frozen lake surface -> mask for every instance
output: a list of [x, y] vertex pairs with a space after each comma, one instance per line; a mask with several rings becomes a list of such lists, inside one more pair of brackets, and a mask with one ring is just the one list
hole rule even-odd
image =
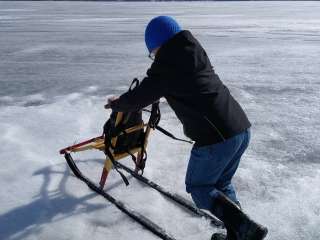
[[[113, 206], [94, 194], [71, 174], [58, 150], [65, 146], [100, 134], [103, 123], [109, 114], [103, 108], [107, 96], [124, 92], [134, 77], [142, 77], [150, 64], [143, 38], [145, 25], [155, 15], [166, 14], [174, 16], [184, 28], [192, 31], [206, 49], [218, 74], [234, 95], [244, 107], [253, 125], [251, 145], [244, 156], [234, 181], [239, 197], [246, 212], [269, 228], [268, 240], [320, 240], [320, 120], [320, 2], [267, 2], [121, 3], [91, 2], [0, 2], [0, 157], [2, 164], [0, 171], [0, 239], [53, 239], [57, 240], [68, 239], [124, 239], [158, 239], [132, 221]], [[178, 239], [191, 240], [195, 239], [208, 240], [215, 229], [207, 222], [185, 212], [155, 192], [131, 179], [131, 185], [126, 188], [117, 174], [111, 173], [107, 188], [110, 193], [155, 221]], [[151, 137], [149, 147], [149, 157], [145, 173], [147, 177], [190, 199], [184, 191], [184, 178], [190, 146], [154, 133]], [[101, 154], [93, 153], [81, 157], [81, 168], [98, 181], [101, 168]], [[164, 101], [161, 106], [163, 114], [161, 125], [182, 137], [181, 127]]]

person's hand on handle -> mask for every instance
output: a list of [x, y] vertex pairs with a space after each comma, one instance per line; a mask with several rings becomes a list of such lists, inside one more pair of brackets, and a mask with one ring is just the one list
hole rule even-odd
[[120, 97], [116, 96], [112, 96], [108, 98], [107, 101], [108, 103], [103, 107], [106, 109], [110, 109], [111, 107], [111, 102], [118, 99]]

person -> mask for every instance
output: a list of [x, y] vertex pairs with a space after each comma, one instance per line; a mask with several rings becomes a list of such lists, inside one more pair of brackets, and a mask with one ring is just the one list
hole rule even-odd
[[245, 113], [215, 72], [204, 49], [190, 31], [182, 29], [174, 18], [167, 16], [159, 16], [152, 19], [148, 24], [145, 31], [145, 42], [153, 62], [141, 84], [133, 90], [108, 100], [108, 106], [115, 111], [125, 112], [136, 111], [155, 102], [161, 97], [165, 97], [168, 103], [182, 123], [185, 135], [195, 142], [191, 151], [185, 180], [186, 190], [191, 196], [197, 207], [208, 210], [223, 222], [228, 234], [213, 234], [212, 239], [245, 240], [262, 240], [268, 232], [266, 228], [250, 219], [241, 209], [235, 190], [232, 184], [232, 179], [237, 169], [242, 155], [248, 146], [250, 138], [250, 123]]

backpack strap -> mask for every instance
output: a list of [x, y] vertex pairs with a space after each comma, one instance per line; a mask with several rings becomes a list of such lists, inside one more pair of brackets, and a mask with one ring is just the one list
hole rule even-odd
[[138, 79], [136, 78], [135, 77], [130, 85], [128, 92], [129, 90], [129, 92], [133, 90], [137, 87], [138, 87], [140, 83]]
[[112, 163], [115, 169], [119, 174], [126, 185], [127, 187], [129, 184], [129, 182], [125, 175], [119, 170], [119, 166], [115, 160], [112, 153], [111, 152], [108, 147], [106, 147], [105, 152], [105, 153], [108, 157]]
[[151, 114], [148, 125], [150, 125], [151, 128], [156, 129], [167, 136], [175, 140], [176, 140], [193, 144], [193, 142], [192, 141], [179, 138], [176, 137], [171, 133], [158, 125], [160, 121], [161, 117], [161, 114], [159, 106], [159, 101], [156, 102], [152, 104]]
[[192, 144], [193, 144], [193, 142], [189, 140], [178, 138], [176, 137], [171, 133], [161, 127], [157, 125], [156, 124], [155, 129], [156, 129], [167, 136], [175, 140], [185, 142]]
[[140, 174], [143, 175], [144, 170], [147, 158], [147, 154], [146, 149], [147, 142], [151, 129], [155, 129], [159, 122], [161, 117], [161, 115], [159, 107], [159, 101], [157, 101], [153, 103], [151, 109], [150, 113], [151, 112], [147, 126], [146, 130], [144, 133], [142, 141], [140, 153], [138, 154], [139, 158], [140, 159], [136, 159], [136, 169], [139, 171], [141, 171]]

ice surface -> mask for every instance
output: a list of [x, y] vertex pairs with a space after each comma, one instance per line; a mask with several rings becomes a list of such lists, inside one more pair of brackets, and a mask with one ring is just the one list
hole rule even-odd
[[[101, 128], [109, 113], [102, 109], [107, 96], [124, 92], [133, 77], [142, 77], [151, 62], [147, 57], [143, 36], [144, 27], [152, 16], [163, 14], [173, 15], [182, 23], [183, 27], [192, 31], [206, 49], [217, 72], [233, 94], [245, 108], [253, 125], [251, 144], [242, 161], [234, 181], [244, 209], [256, 220], [269, 227], [268, 240], [320, 240], [320, 158], [320, 119], [320, 79], [320, 2], [235, 2], [157, 3], [55, 2], [0, 2], [0, 157], [2, 164], [0, 171], [0, 239], [143, 239], [158, 239], [128, 218], [117, 209], [92, 193], [70, 173], [58, 150], [64, 146], [101, 134]], [[107, 189], [110, 193], [160, 224], [179, 239], [208, 239], [214, 230], [205, 220], [197, 218], [185, 212], [155, 192], [131, 179], [131, 186], [126, 188], [116, 173], [111, 173]], [[155, 132], [151, 137], [149, 147], [149, 158], [145, 175], [168, 188], [190, 198], [184, 191], [184, 177], [190, 146], [186, 144], [175, 142]], [[98, 180], [103, 155], [93, 152], [79, 156], [81, 168], [88, 174]], [[174, 115], [165, 102], [162, 102], [162, 125], [181, 137], [182, 132]]]

